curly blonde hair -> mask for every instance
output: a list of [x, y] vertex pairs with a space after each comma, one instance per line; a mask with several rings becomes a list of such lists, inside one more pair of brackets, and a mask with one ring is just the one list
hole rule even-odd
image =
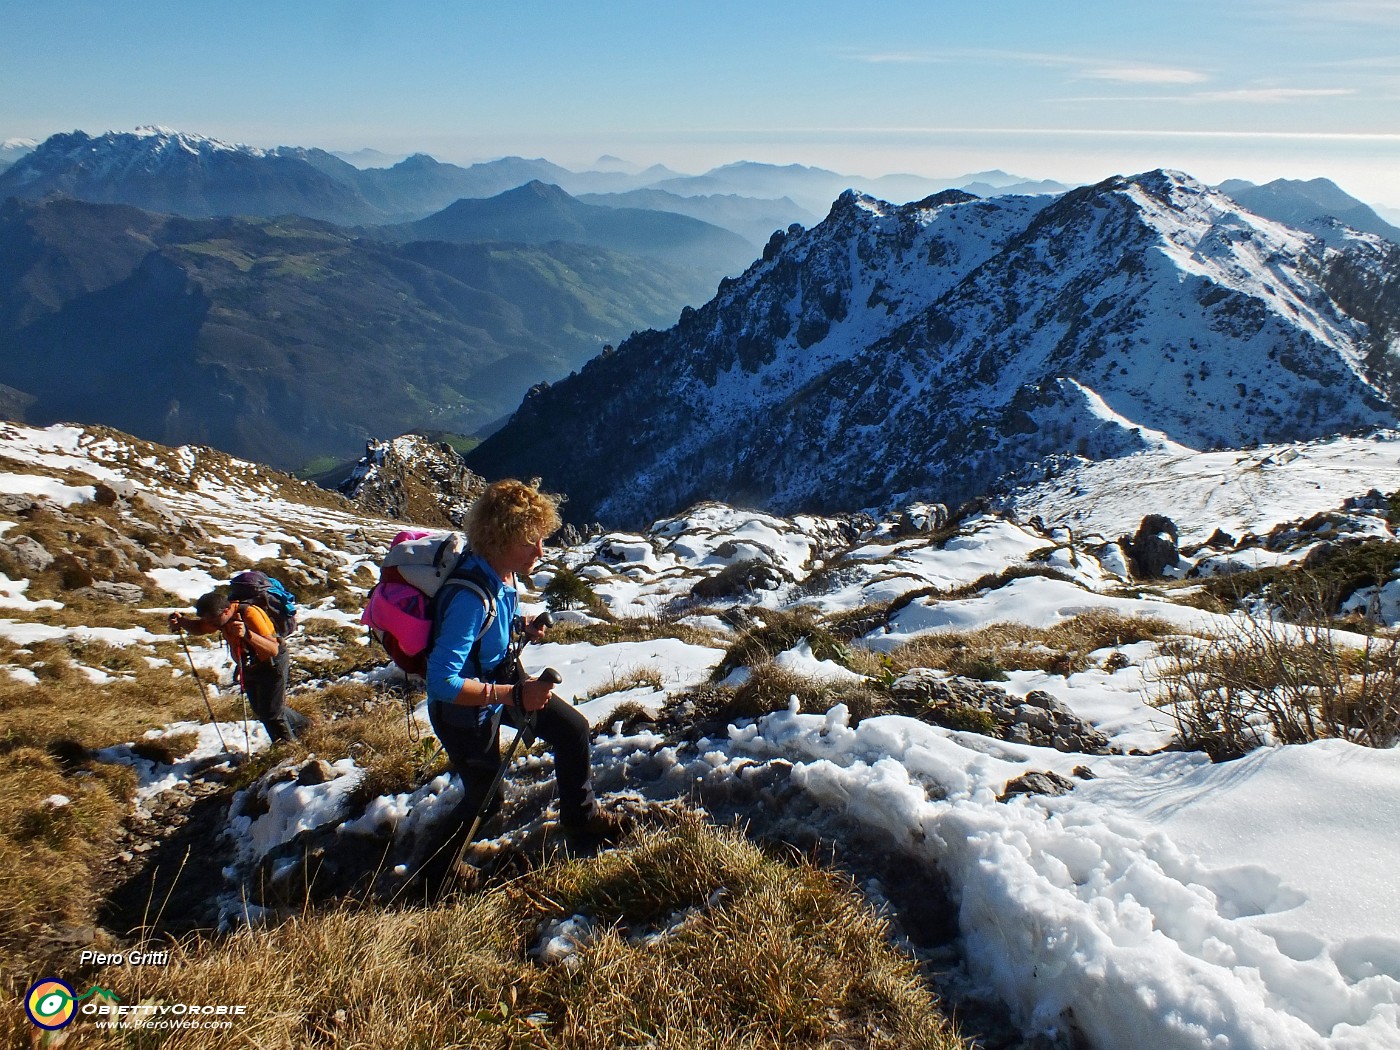
[[531, 543], [549, 536], [560, 528], [561, 522], [557, 507], [558, 498], [541, 492], [533, 485], [512, 479], [506, 479], [490, 484], [469, 509], [465, 523], [466, 532], [472, 549], [487, 559], [503, 553], [516, 543]]

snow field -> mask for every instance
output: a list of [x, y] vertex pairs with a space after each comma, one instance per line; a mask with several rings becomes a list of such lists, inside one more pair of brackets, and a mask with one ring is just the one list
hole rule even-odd
[[[719, 647], [660, 640], [603, 645], [547, 643], [527, 650], [528, 667], [556, 666], [600, 735], [594, 751], [599, 780], [650, 798], [687, 798], [697, 785], [755, 782], [778, 770], [821, 809], [823, 835], [853, 829], [886, 842], [889, 864], [948, 881], [955, 902], [968, 983], [1001, 1000], [1026, 1033], [1077, 1031], [1095, 1049], [1380, 1050], [1400, 1046], [1400, 912], [1392, 906], [1400, 849], [1400, 752], [1363, 749], [1340, 741], [1261, 749], [1236, 762], [1213, 765], [1200, 754], [1155, 752], [1170, 737], [1164, 714], [1147, 704], [1158, 644], [1144, 641], [1095, 654], [1091, 667], [1068, 677], [1014, 670], [1004, 686], [1014, 695], [1045, 688], [1108, 736], [1117, 754], [1082, 755], [1008, 743], [892, 715], [851, 723], [843, 707], [805, 713], [796, 705], [685, 746], [652, 731], [614, 732], [612, 714], [627, 700], [653, 710], [707, 678], [724, 654]], [[971, 630], [999, 620], [1043, 627], [1093, 608], [1166, 619], [1187, 631], [1228, 630], [1233, 622], [1161, 600], [1116, 594], [1116, 570], [1103, 550], [993, 516], [974, 519], [943, 545], [916, 537], [854, 546], [816, 594], [803, 589], [836, 528], [821, 518], [790, 521], [707, 504], [641, 535], [605, 536], [552, 556], [594, 580], [597, 592], [617, 609], [684, 612], [693, 581], [747, 556], [781, 567], [788, 583], [737, 598], [754, 613], [810, 603], [825, 614], [894, 599], [927, 586], [946, 590], [1039, 559], [1069, 579], [1028, 576], [958, 600], [916, 599], [863, 644], [881, 650], [928, 632]], [[1394, 487], [1376, 467], [1396, 446], [1380, 438], [1317, 443], [1264, 467], [1259, 454], [1144, 453], [1145, 460], [1085, 467], [1016, 496], [1018, 508], [1076, 532], [1129, 533], [1147, 511], [1210, 506], [1220, 513], [1204, 522], [1181, 513], [1181, 525], [1207, 534], [1221, 523], [1260, 532], [1370, 487]], [[370, 548], [341, 551], [345, 565], [368, 564], [397, 527], [278, 502], [246, 478], [160, 494], [177, 512], [204, 523], [218, 547], [296, 557], [302, 525], [347, 537], [369, 528]], [[332, 776], [323, 784], [278, 783], [266, 789], [267, 812], [228, 822], [239, 849], [233, 877], [302, 830], [337, 824], [362, 773], [351, 760], [330, 756]], [[260, 725], [190, 723], [152, 731], [156, 736], [195, 732], [196, 748], [173, 765], [150, 762], [123, 745], [102, 756], [137, 768], [139, 806], [191, 777], [225, 745], [238, 752], [267, 746]], [[410, 792], [376, 799], [336, 833], [413, 835], [458, 801], [459, 781], [444, 774]], [[5, 581], [0, 635], [16, 645], [60, 637], [147, 648], [164, 637], [145, 630], [49, 626], [24, 596], [26, 581]], [[71, 473], [124, 453], [108, 444], [96, 453], [82, 431], [6, 427], [0, 437], [6, 455]], [[1055, 772], [1076, 782], [1070, 794], [997, 800], [1009, 780], [1031, 770]], [[216, 555], [198, 564], [154, 570], [183, 599], [222, 581]], [[777, 662], [812, 675], [840, 673], [799, 643]], [[563, 953], [586, 929], [542, 930], [541, 951]], [[1263, 500], [1255, 481], [1263, 472], [1280, 479], [1280, 493]], [[205, 668], [222, 662], [220, 649], [198, 647], [195, 658]], [[734, 634], [724, 619], [704, 613], [704, 626]], [[49, 489], [38, 473], [24, 476], [34, 495]], [[521, 758], [516, 776], [538, 769], [543, 759]], [[338, 621], [354, 613], [327, 606], [316, 613]], [[382, 669], [358, 677], [388, 680], [398, 672]], [[660, 686], [627, 684], [642, 671]], [[196, 456], [174, 457], [193, 472]]]

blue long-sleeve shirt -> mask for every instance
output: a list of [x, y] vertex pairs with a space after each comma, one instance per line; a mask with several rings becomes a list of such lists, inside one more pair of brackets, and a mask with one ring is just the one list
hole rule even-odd
[[[487, 609], [477, 594], [469, 588], [453, 587], [442, 617], [441, 625], [427, 661], [426, 687], [429, 700], [450, 703], [455, 701], [464, 683], [469, 680], [480, 680], [480, 674], [488, 675], [508, 653], [510, 641], [510, 627], [517, 615], [518, 594], [516, 589], [505, 584], [485, 560], [473, 553], [458, 570], [479, 569], [481, 577], [495, 587], [496, 615], [483, 636], [482, 629]], [[482, 641], [478, 653], [480, 672], [470, 659], [471, 650], [479, 635]]]

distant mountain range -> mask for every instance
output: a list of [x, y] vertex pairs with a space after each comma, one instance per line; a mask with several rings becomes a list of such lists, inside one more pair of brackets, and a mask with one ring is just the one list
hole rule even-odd
[[750, 162], [738, 162], [716, 168], [703, 175], [672, 178], [653, 183], [652, 188], [685, 196], [723, 194], [763, 198], [790, 197], [803, 208], [823, 214], [834, 199], [847, 189], [856, 189], [878, 198], [896, 202], [913, 201], [953, 187], [983, 195], [1060, 193], [1069, 187], [1053, 181], [1029, 182], [995, 170], [957, 180], [933, 179], [904, 173], [871, 178], [846, 175], [824, 169], [799, 165], [780, 166]]
[[[500, 422], [536, 384], [507, 430], [475, 453], [482, 472], [542, 474], [575, 494], [570, 514], [647, 521], [693, 495], [763, 503], [776, 509], [843, 508], [907, 490], [955, 500], [1047, 454], [1109, 455], [1167, 440], [1195, 445], [1292, 438], [1393, 419], [1400, 296], [1395, 228], [1327, 181], [1224, 184], [1230, 197], [1168, 172], [1072, 190], [992, 170], [946, 181], [901, 174], [866, 180], [819, 168], [738, 162], [695, 176], [603, 158], [587, 173], [517, 156], [461, 168], [418, 153], [385, 167], [299, 146], [261, 150], [158, 127], [130, 133], [66, 134], [0, 149], [0, 248], [0, 417], [101, 422], [163, 442], [200, 441], [285, 468], [358, 455], [365, 440], [419, 429], [476, 433]], [[607, 344], [637, 332], [622, 348], [565, 379]]]
[[1400, 332], [1400, 249], [1379, 237], [1353, 232], [1341, 250], [1260, 217], [1184, 174], [1158, 171], [1047, 197], [977, 199], [957, 190], [898, 208], [854, 192], [843, 195], [819, 227], [771, 241], [761, 261], [667, 331], [641, 333], [567, 380], [534, 389], [508, 424], [468, 455], [469, 466], [485, 476], [536, 475], [568, 494], [571, 518], [632, 526], [704, 497], [786, 511], [865, 507], [908, 495], [954, 503], [984, 493], [1005, 473], [1054, 456], [1102, 458], [1173, 444], [1202, 448], [1299, 439], [1396, 423], [1400, 391], [1395, 379], [1395, 345]]
[[436, 240], [458, 243], [489, 241], [540, 244], [558, 241], [583, 244], [659, 259], [714, 275], [741, 273], [755, 257], [756, 246], [739, 235], [695, 218], [663, 211], [593, 205], [580, 202], [556, 186], [534, 180], [490, 199], [461, 199], [440, 212], [411, 224], [383, 228], [382, 234], [400, 240]]
[[624, 209], [637, 208], [688, 216], [737, 233], [752, 244], [761, 247], [776, 230], [785, 230], [794, 223], [807, 227], [820, 222], [820, 216], [801, 207], [788, 197], [773, 199], [756, 198], [730, 194], [684, 196], [658, 189], [638, 189], [623, 193], [601, 194], [582, 194], [577, 198], [584, 203]]
[[[38, 144], [17, 144], [10, 167], [0, 173], [0, 197], [36, 199], [55, 193], [101, 203], [125, 203], [147, 210], [196, 217], [235, 215], [267, 217], [296, 214], [344, 225], [371, 225], [417, 221], [463, 198], [488, 198], [537, 180], [572, 194], [619, 194], [647, 188], [682, 197], [735, 196], [796, 203], [799, 215], [760, 233], [750, 228], [725, 227], [759, 244], [804, 214], [821, 215], [845, 188], [855, 188], [894, 200], [912, 200], [964, 182], [988, 193], [1063, 191], [1060, 183], [1029, 183], [1001, 172], [985, 172], [959, 180], [938, 180], [903, 174], [870, 179], [814, 168], [740, 162], [693, 177], [658, 166], [635, 171], [613, 158], [609, 170], [574, 172], [546, 160], [510, 157], [460, 168], [418, 153], [387, 167], [356, 166], [374, 158], [296, 147], [260, 149], [160, 127], [145, 127], [132, 132], [92, 136], [80, 131], [56, 135]], [[664, 201], [632, 200], [622, 206], [658, 210]]]
[[57, 200], [41, 203], [9, 200], [0, 211], [0, 415], [29, 422], [101, 422], [165, 443], [201, 442], [282, 468], [301, 468], [316, 457], [355, 458], [369, 438], [427, 427], [471, 433], [506, 415], [530, 386], [545, 377], [559, 378], [629, 332], [669, 323], [686, 302], [703, 302], [714, 286], [663, 262], [574, 244], [524, 245], [379, 242], [309, 219], [186, 219], [144, 212], [128, 206]]
[[1262, 186], [1242, 180], [1230, 180], [1217, 187], [1254, 213], [1318, 235], [1332, 243], [1346, 236], [1341, 227], [1379, 235], [1400, 245], [1400, 229], [1383, 219], [1369, 206], [1351, 197], [1329, 180], [1319, 178], [1308, 181], [1280, 179]]

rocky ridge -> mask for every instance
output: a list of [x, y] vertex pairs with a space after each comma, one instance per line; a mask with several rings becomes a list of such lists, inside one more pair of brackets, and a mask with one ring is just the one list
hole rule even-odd
[[447, 442], [435, 442], [418, 435], [408, 434], [393, 439], [368, 441], [365, 455], [336, 489], [368, 514], [429, 527], [460, 528], [470, 504], [486, 485], [486, 481], [468, 469], [457, 451]]
[[[872, 506], [914, 496], [955, 504], [983, 493], [1004, 473], [1059, 453], [1103, 460], [1151, 448], [1207, 448], [1310, 438], [1393, 423], [1397, 413], [1388, 375], [1393, 346], [1373, 341], [1391, 307], [1381, 305], [1391, 263], [1377, 238], [1356, 234], [1343, 251], [1256, 215], [1181, 173], [1158, 171], [1044, 198], [977, 199], [955, 190], [900, 207], [848, 192], [816, 229], [775, 234], [759, 262], [667, 332], [642, 332], [569, 379], [533, 389], [509, 424], [474, 451], [468, 461], [483, 474], [537, 474], [570, 494], [573, 514], [631, 525], [705, 497], [756, 503], [783, 512]], [[1368, 304], [1364, 324], [1324, 291], [1319, 275], [1345, 256], [1368, 275], [1348, 302]]]

